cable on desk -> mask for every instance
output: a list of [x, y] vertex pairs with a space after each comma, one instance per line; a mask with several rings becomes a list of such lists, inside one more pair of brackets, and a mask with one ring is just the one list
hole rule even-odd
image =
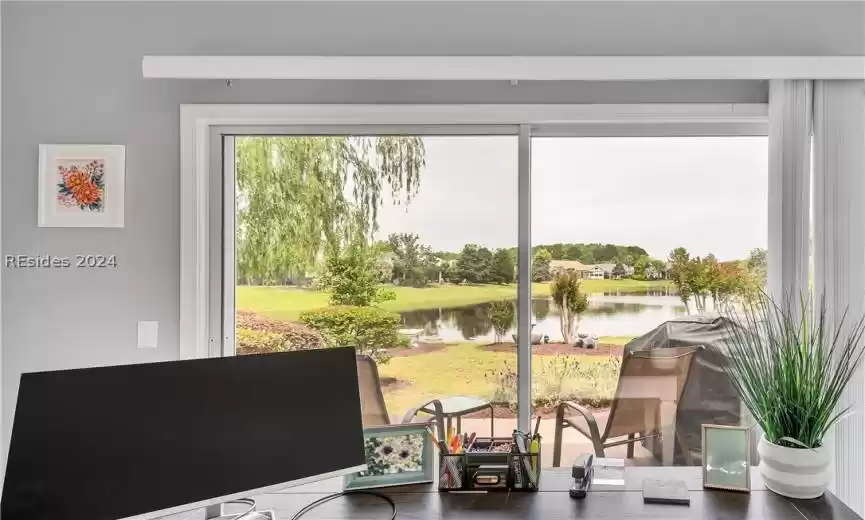
[[242, 513], [236, 516], [234, 516], [234, 520], [241, 520], [249, 514], [254, 512], [256, 508], [256, 500], [249, 498], [241, 498], [226, 502], [226, 504], [241, 504], [249, 506], [249, 509]]
[[358, 490], [356, 491], [345, 491], [329, 495], [316, 500], [304, 507], [292, 516], [289, 520], [298, 520], [310, 511], [324, 504], [340, 497], [354, 495], [366, 495], [378, 497], [386, 502], [391, 506], [392, 514], [389, 520], [396, 520], [397, 514], [397, 509], [393, 500], [386, 495], [377, 492]]

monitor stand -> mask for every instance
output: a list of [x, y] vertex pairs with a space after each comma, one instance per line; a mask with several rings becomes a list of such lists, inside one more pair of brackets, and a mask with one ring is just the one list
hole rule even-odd
[[[205, 508], [205, 520], [231, 520], [236, 518], [241, 513], [231, 514], [225, 514], [224, 509], [224, 504], [215, 504]], [[257, 511], [251, 512], [243, 517], [242, 520], [277, 520], [277, 518], [274, 511], [270, 510], [266, 511]]]

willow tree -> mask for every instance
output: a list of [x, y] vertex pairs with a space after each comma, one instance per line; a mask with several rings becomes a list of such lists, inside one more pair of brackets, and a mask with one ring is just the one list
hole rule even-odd
[[420, 172], [425, 164], [425, 149], [421, 137], [353, 137], [339, 136], [287, 137], [239, 137], [236, 142], [237, 216], [237, 262], [239, 278], [272, 282], [304, 273], [319, 264], [328, 248], [339, 248], [348, 244], [369, 242], [377, 227], [378, 212], [384, 197], [389, 195], [395, 203], [408, 203], [417, 192]]

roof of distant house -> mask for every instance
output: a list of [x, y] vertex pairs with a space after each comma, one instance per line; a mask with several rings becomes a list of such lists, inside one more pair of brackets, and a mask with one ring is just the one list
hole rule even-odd
[[601, 264], [596, 264], [591, 267], [597, 267], [605, 271], [610, 272], [615, 268], [616, 264], [614, 263], [599, 263]]
[[593, 266], [584, 264], [578, 261], [574, 260], [551, 260], [550, 267], [554, 269], [561, 269], [579, 271], [589, 271]]

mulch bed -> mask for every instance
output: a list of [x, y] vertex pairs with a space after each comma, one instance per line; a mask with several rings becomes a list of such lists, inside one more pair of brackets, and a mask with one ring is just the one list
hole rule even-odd
[[382, 390], [395, 391], [403, 389], [408, 387], [412, 384], [408, 381], [402, 380], [392, 377], [386, 376], [380, 377], [380, 382]]
[[[609, 344], [600, 343], [598, 348], [593, 349], [577, 348], [565, 343], [549, 343], [545, 344], [532, 345], [531, 350], [533, 354], [544, 356], [545, 355], [557, 355], [561, 354], [572, 355], [603, 356], [607, 357], [612, 356], [622, 357], [624, 348], [625, 347]], [[513, 343], [502, 343], [498, 344], [490, 344], [478, 347], [482, 350], [494, 352], [516, 353], [516, 345]]]
[[450, 344], [438, 343], [428, 343], [420, 342], [414, 347], [389, 350], [388, 353], [392, 357], [407, 357], [417, 355], [432, 353], [446, 348]]

